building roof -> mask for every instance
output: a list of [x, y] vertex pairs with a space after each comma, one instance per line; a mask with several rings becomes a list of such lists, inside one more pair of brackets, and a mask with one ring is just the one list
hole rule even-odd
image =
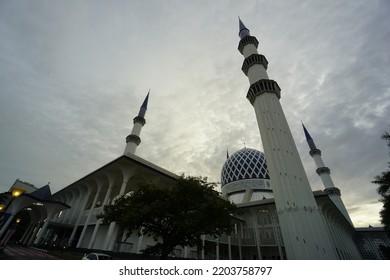
[[31, 193], [30, 192], [30, 197], [31, 196], [39, 200], [52, 200], [52, 196], [50, 188], [50, 187], [48, 184], [44, 186]]
[[137, 171], [143, 171], [147, 172], [161, 175], [167, 178], [176, 180], [179, 176], [150, 162], [140, 157], [133, 154], [127, 154], [119, 157], [86, 175], [73, 183], [65, 187], [54, 194], [56, 196], [67, 190], [69, 187], [76, 186], [83, 181], [85, 181], [102, 172], [111, 170], [118, 167], [122, 164], [131, 164], [136, 166], [140, 169]]

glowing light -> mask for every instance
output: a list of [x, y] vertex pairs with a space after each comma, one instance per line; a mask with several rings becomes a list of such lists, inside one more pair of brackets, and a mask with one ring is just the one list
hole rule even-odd
[[24, 191], [25, 190], [15, 188], [13, 189], [12, 190], [12, 197], [15, 198], [21, 195]]

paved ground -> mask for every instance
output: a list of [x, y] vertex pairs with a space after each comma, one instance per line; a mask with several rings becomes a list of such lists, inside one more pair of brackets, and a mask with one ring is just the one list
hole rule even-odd
[[60, 258], [50, 255], [43, 251], [30, 247], [23, 247], [15, 245], [7, 245], [9, 246], [5, 247], [2, 253], [0, 253], [0, 259], [17, 260], [56, 260], [60, 259]]

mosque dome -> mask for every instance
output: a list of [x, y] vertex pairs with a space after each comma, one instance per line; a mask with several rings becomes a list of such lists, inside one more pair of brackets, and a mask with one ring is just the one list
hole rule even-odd
[[273, 197], [270, 183], [270, 179], [267, 167], [267, 165], [264, 153], [254, 149], [249, 148], [245, 148], [236, 152], [229, 157], [227, 159], [223, 166], [221, 173], [221, 178], [222, 194], [230, 199], [230, 201], [236, 203], [241, 203], [269, 198]]
[[229, 157], [226, 161], [222, 169], [221, 174], [221, 182], [223, 186], [231, 182], [246, 179], [270, 179], [268, 172], [266, 161], [265, 157], [263, 153], [257, 150], [248, 148], [244, 148], [236, 152]]

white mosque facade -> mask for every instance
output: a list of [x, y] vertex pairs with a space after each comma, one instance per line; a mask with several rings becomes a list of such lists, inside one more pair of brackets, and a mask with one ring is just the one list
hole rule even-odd
[[[173, 256], [182, 258], [221, 259], [361, 259], [361, 255], [354, 241], [355, 229], [341, 198], [340, 190], [333, 185], [329, 168], [325, 166], [319, 150], [305, 127], [303, 129], [312, 156], [317, 166], [317, 172], [324, 185], [324, 190], [312, 191], [295, 144], [279, 101], [281, 97], [278, 84], [267, 77], [267, 59], [257, 52], [258, 42], [240, 20], [240, 40], [238, 49], [244, 55], [243, 71], [247, 76], [250, 84], [247, 97], [254, 108], [265, 153], [247, 147], [228, 156], [221, 169], [221, 196], [236, 204], [241, 209], [241, 215], [235, 221], [235, 230], [228, 236], [222, 236], [217, 239], [209, 236], [201, 236], [205, 246], [199, 251], [195, 248], [178, 248], [173, 252]], [[8, 210], [9, 222], [4, 222], [0, 235], [6, 236], [8, 225], [17, 212], [27, 208], [32, 208], [36, 214], [18, 241], [24, 244], [37, 246], [47, 244], [76, 248], [83, 250], [117, 252], [139, 254], [148, 246], [153, 245], [154, 241], [146, 236], [132, 236], [126, 240], [115, 223], [105, 225], [95, 217], [103, 211], [103, 206], [111, 203], [115, 198], [133, 190], [141, 183], [154, 183], [161, 186], [173, 185], [179, 176], [136, 155], [136, 148], [141, 143], [140, 132], [146, 122], [145, 117], [149, 97], [148, 93], [134, 122], [131, 134], [127, 136], [124, 154], [52, 195], [26, 203]], [[19, 183], [11, 189], [22, 189], [27, 194], [34, 193], [35, 189], [25, 188]], [[16, 202], [23, 197], [18, 197], [12, 203]]]

